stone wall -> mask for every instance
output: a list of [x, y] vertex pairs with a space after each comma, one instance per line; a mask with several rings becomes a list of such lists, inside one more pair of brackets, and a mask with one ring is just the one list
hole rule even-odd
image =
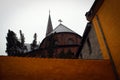
[[102, 59], [103, 58], [102, 55], [99, 44], [97, 39], [96, 34], [93, 27], [92, 26], [85, 40], [85, 44], [84, 42], [83, 47], [81, 51], [81, 52], [83, 59]]

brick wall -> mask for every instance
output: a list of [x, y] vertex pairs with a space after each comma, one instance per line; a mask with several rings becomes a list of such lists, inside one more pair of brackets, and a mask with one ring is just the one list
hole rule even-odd
[[[74, 52], [74, 58], [78, 50], [81, 40], [81, 36], [77, 34], [73, 33], [65, 32], [61, 32], [63, 33], [57, 33], [53, 34], [54, 42], [55, 42], [54, 53], [53, 51], [54, 56], [52, 57], [56, 57], [60, 54], [58, 53], [62, 53], [60, 52], [63, 51], [66, 53], [70, 50], [73, 54]], [[44, 49], [41, 51], [41, 53], [44, 57], [44, 54], [49, 54], [48, 51], [49, 42], [50, 43], [52, 42], [47, 38], [51, 37], [49, 36], [45, 38], [41, 44], [40, 47], [40, 48]]]

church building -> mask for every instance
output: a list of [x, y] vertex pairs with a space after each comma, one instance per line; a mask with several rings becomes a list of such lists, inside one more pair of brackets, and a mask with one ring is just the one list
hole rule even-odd
[[49, 13], [48, 26], [47, 24], [46, 36], [43, 40], [39, 47], [41, 51], [40, 53], [41, 55], [39, 56], [43, 57], [47, 57], [58, 58], [75, 58], [76, 52], [77, 52], [80, 45], [81, 40], [81, 36], [76, 33], [70, 29], [65, 26], [66, 25], [61, 24], [61, 19], [60, 21], [59, 19], [60, 23], [53, 31], [53, 28], [50, 14]]
[[47, 25], [46, 35], [44, 39], [42, 41], [39, 47], [39, 49], [32, 51], [28, 53], [27, 52], [27, 56], [35, 57], [50, 58], [76, 58], [76, 54], [78, 51], [81, 41], [82, 37], [78, 34], [67, 27], [61, 23], [63, 21], [59, 20], [60, 24], [54, 29], [53, 28], [50, 14], [49, 12], [48, 24]]

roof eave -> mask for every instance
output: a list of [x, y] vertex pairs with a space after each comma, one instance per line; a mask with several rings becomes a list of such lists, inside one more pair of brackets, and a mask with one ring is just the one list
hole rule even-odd
[[102, 4], [103, 4], [104, 0], [95, 0], [95, 1], [90, 10], [88, 12], [87, 11], [85, 15], [87, 20], [89, 21], [93, 21], [91, 20], [93, 19], [95, 15], [98, 11]]

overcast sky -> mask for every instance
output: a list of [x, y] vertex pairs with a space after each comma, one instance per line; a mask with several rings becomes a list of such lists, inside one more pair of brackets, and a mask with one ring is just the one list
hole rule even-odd
[[0, 0], [0, 55], [6, 55], [5, 51], [6, 49], [6, 37], [9, 29], [13, 31], [17, 34], [18, 40], [19, 38], [19, 30], [23, 30], [21, 31], [23, 32], [25, 37], [25, 41], [26, 43], [30, 43], [33, 41], [33, 37], [34, 33], [37, 33], [38, 37], [37, 38], [38, 43], [42, 41], [44, 39], [46, 32], [47, 25], [49, 13], [49, 9], [50, 11], [53, 27], [54, 28], [59, 24], [58, 20], [60, 19], [64, 22], [61, 23], [63, 24], [77, 33], [82, 36], [83, 33], [86, 25], [87, 23], [87, 21], [85, 17], [85, 13], [90, 9], [94, 1], [95, 0]]

